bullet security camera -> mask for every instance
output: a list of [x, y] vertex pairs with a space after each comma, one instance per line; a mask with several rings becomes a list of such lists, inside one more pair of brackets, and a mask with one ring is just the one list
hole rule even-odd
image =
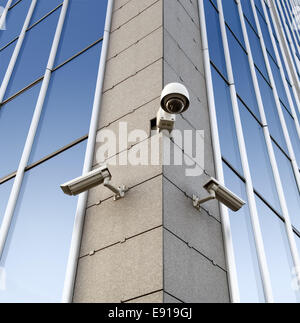
[[220, 184], [216, 179], [212, 178], [203, 186], [210, 194], [208, 197], [201, 199], [194, 195], [193, 198], [193, 204], [195, 208], [200, 209], [201, 204], [213, 199], [216, 199], [235, 212], [239, 210], [244, 204], [245, 206], [245, 202], [221, 184]]
[[171, 83], [166, 85], [162, 92], [161, 97], [161, 106], [158, 112], [157, 119], [157, 126], [159, 130], [167, 130], [170, 132], [172, 131], [176, 120], [176, 114], [180, 114], [186, 111], [190, 104], [189, 93], [185, 86], [179, 83]]
[[79, 177], [72, 180], [60, 186], [64, 193], [68, 195], [75, 196], [92, 188], [99, 185], [104, 184], [104, 186], [108, 188], [115, 193], [114, 199], [116, 200], [120, 198], [124, 197], [125, 193], [127, 190], [124, 185], [118, 188], [116, 188], [110, 184], [111, 179], [112, 177], [106, 165], [104, 165], [99, 168]]

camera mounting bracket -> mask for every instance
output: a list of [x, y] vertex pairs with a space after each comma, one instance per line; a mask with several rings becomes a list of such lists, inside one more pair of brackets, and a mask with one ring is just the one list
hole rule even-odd
[[117, 188], [110, 183], [111, 179], [111, 177], [108, 177], [104, 179], [104, 181], [103, 185], [114, 193], [115, 193], [114, 197], [114, 201], [116, 201], [124, 197], [126, 192], [128, 191], [128, 189], [125, 185], [121, 185], [121, 186]]
[[208, 201], [212, 200], [216, 198], [216, 194], [214, 190], [210, 190], [209, 192], [209, 196], [206, 197], [201, 199], [199, 197], [195, 195], [193, 195], [193, 205], [197, 210], [201, 210], [200, 209], [201, 204], [202, 204]]

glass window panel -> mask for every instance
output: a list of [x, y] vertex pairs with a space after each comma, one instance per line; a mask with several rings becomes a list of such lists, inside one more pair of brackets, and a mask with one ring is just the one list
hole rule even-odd
[[13, 179], [1, 184], [0, 185], [0, 227], [2, 222], [2, 221], [6, 208], [7, 204], [10, 194], [14, 179]]
[[82, 171], [86, 142], [83, 142], [27, 172], [26, 173], [6, 246], [0, 263], [5, 272], [6, 280], [6, 290], [0, 290], [0, 302], [60, 302], [61, 298], [72, 232], [77, 200], [76, 198], [66, 196], [60, 189], [60, 184], [80, 175]]
[[280, 302], [284, 303], [291, 302], [296, 302], [300, 301], [300, 294], [293, 290], [292, 286], [293, 274], [292, 272], [293, 268], [293, 264], [286, 234], [285, 226], [281, 219], [274, 214], [270, 208], [257, 197], [256, 196], [256, 201], [259, 217], [263, 240], [272, 286], [273, 294], [275, 302]]
[[34, 162], [79, 138], [87, 134], [89, 130], [90, 119], [94, 96], [101, 46], [102, 45], [98, 44], [57, 70], [52, 75], [51, 82], [45, 102], [38, 130], [30, 161]]
[[19, 36], [20, 33], [27, 15], [28, 10], [31, 2], [31, 0], [23, 0], [20, 2], [15, 6], [9, 10], [8, 11], [6, 19], [6, 30], [1, 30], [0, 33], [0, 49], [15, 38]]
[[8, 66], [12, 55], [16, 44], [16, 41], [15, 41], [8, 46], [2, 50], [0, 52], [0, 87], [2, 83], [2, 82], [6, 72]]
[[278, 67], [270, 57], [269, 56], [269, 61], [271, 66], [272, 72], [276, 87], [278, 95], [280, 99], [284, 104], [286, 108], [290, 111], [291, 111], [289, 105], [283, 82], [281, 76], [280, 71]]
[[[300, 255], [300, 237], [298, 235], [294, 234], [295, 238], [298, 251], [299, 257]], [[300, 271], [300, 268], [299, 269]]]
[[[235, 213], [229, 210], [230, 220], [230, 224], [232, 235], [235, 258], [236, 263], [238, 280], [241, 302], [264, 302], [264, 297], [258, 264], [254, 239], [248, 206], [247, 204]], [[244, 184], [232, 171], [226, 164], [223, 164], [224, 174], [226, 187], [227, 187], [244, 200], [247, 201], [247, 197]]]
[[286, 123], [288, 130], [290, 139], [292, 143], [293, 148], [296, 158], [297, 162], [300, 168], [300, 143], [298, 134], [294, 120], [285, 108], [282, 105], [282, 109]]
[[275, 187], [275, 183], [267, 151], [263, 130], [259, 124], [253, 117], [241, 102], [239, 100], [240, 114], [241, 118], [249, 165], [254, 188], [277, 210], [280, 210], [277, 193]]
[[268, 51], [275, 61], [276, 61], [276, 58], [270, 35], [268, 28], [268, 26], [266, 22], [258, 12], [258, 17], [262, 33], [265, 45]]
[[216, 6], [214, 7], [218, 8], [217, 0], [211, 0], [211, 2]]
[[218, 124], [220, 144], [221, 148], [222, 156], [241, 174], [243, 174], [240, 157], [237, 140], [234, 120], [229, 89], [228, 85], [224, 81], [214, 68], [212, 68], [212, 75], [214, 90], [214, 94], [216, 110]]
[[299, 192], [296, 181], [293, 171], [291, 163], [289, 160], [280, 150], [274, 143], [273, 145], [274, 151], [282, 184], [289, 214], [292, 223], [300, 232], [300, 212], [299, 214], [300, 206], [300, 199]]
[[238, 8], [235, 1], [233, 0], [224, 0], [222, 1], [223, 5], [224, 17], [226, 22], [235, 35], [244, 47], [245, 48], [244, 40], [238, 11]]
[[260, 0], [254, 0], [256, 6], [258, 10], [258, 13], [262, 15], [264, 18], [264, 12], [262, 7], [261, 2]]
[[205, 7], [206, 20], [207, 30], [207, 35], [209, 48], [210, 58], [215, 65], [220, 71], [224, 76], [226, 79], [227, 77], [226, 66], [225, 62], [224, 51], [223, 47], [221, 34], [219, 21], [219, 17], [218, 13], [210, 2], [209, 0], [204, 1]]
[[287, 152], [286, 144], [283, 133], [274, 98], [272, 89], [271, 88], [258, 71], [256, 73], [258, 81], [263, 104], [268, 126], [272, 137], [274, 138], [281, 147], [283, 149]]
[[243, 12], [247, 19], [257, 33], [257, 30], [253, 13], [250, 1], [248, 0], [241, 0], [241, 1]]
[[47, 14], [56, 7], [64, 1], [62, 0], [50, 0], [52, 1], [46, 0], [38, 0], [32, 17], [31, 20], [31, 25], [40, 19]]
[[268, 75], [266, 67], [262, 50], [260, 43], [260, 40], [258, 36], [251, 27], [249, 23], [246, 20], [246, 24], [248, 36], [251, 48], [251, 51], [255, 65], [256, 65], [267, 80], [269, 81]]
[[[11, 4], [11, 6], [18, 2], [19, 1], [21, 0], [13, 0]], [[6, 0], [6, 2], [7, 2], [7, 1]]]
[[40, 77], [44, 75], [55, 31], [59, 14], [59, 9], [28, 31], [26, 34], [22, 48], [19, 55], [18, 60], [11, 78], [5, 97], [7, 98], [31, 83]]
[[266, 4], [266, 9], [269, 19], [273, 35], [278, 45], [278, 42], [279, 44], [277, 37], [274, 26], [270, 11], [269, 7]]
[[104, 27], [106, 15], [107, 0], [88, 0], [84, 1], [80, 0], [71, 0], [69, 5], [61, 40], [56, 59], [56, 64], [59, 64], [83, 49], [103, 36]]
[[40, 85], [37, 85], [21, 94], [0, 108], [0, 149], [1, 153], [0, 158], [0, 178], [1, 178], [17, 170], [29, 129], [37, 98], [39, 93]]
[[234, 81], [237, 93], [242, 99], [246, 104], [251, 111], [255, 114], [258, 119], [260, 119], [256, 98], [249, 65], [248, 58], [246, 53], [239, 44], [234, 37], [231, 32], [227, 29], [228, 41], [230, 50], [232, 66], [234, 78]]

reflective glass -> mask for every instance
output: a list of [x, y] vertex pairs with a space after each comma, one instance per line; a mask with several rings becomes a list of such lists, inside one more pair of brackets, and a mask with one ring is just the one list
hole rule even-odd
[[94, 96], [101, 46], [102, 45], [98, 44], [60, 68], [53, 73], [44, 106], [39, 126], [30, 161], [34, 162], [81, 137], [88, 133]]
[[242, 8], [243, 12], [245, 16], [256, 32], [257, 32], [257, 30], [253, 13], [250, 1], [248, 0], [241, 0]]
[[205, 8], [206, 19], [207, 31], [207, 35], [209, 47], [210, 59], [223, 75], [227, 78], [226, 66], [225, 62], [224, 51], [223, 47], [221, 34], [219, 21], [219, 17], [218, 13], [209, 0], [204, 0]]
[[256, 190], [277, 210], [280, 211], [277, 193], [275, 188], [275, 184], [271, 167], [267, 151], [263, 130], [259, 124], [253, 117], [241, 102], [239, 100], [240, 114], [241, 118], [249, 165], [254, 188]]
[[254, 0], [256, 6], [258, 10], [258, 13], [262, 15], [264, 18], [264, 12], [262, 7], [261, 2], [260, 0]]
[[255, 93], [249, 66], [248, 58], [246, 53], [239, 44], [233, 36], [231, 32], [227, 30], [228, 40], [232, 65], [234, 80], [235, 85], [237, 93], [247, 105], [250, 110], [255, 114], [258, 119], [260, 119]]
[[0, 87], [2, 83], [2, 82], [6, 72], [8, 66], [12, 55], [16, 44], [16, 41], [15, 41], [8, 46], [2, 50], [0, 52]]
[[284, 303], [293, 302], [300, 302], [300, 294], [293, 290], [292, 286], [293, 274], [293, 264], [286, 233], [285, 226], [281, 219], [274, 214], [270, 208], [257, 197], [256, 201], [262, 234], [267, 261], [269, 271], [271, 280], [273, 295], [275, 302], [280, 302]]
[[1, 48], [14, 39], [19, 36], [25, 20], [31, 1], [32, 0], [23, 0], [20, 2], [15, 6], [9, 10], [8, 11], [6, 19], [6, 30], [0, 30], [0, 48]]
[[272, 72], [276, 87], [277, 92], [280, 99], [284, 104], [287, 109], [291, 112], [288, 101], [284, 86], [281, 76], [280, 71], [278, 67], [270, 57], [269, 58], [270, 63], [272, 71]]
[[264, 111], [266, 116], [267, 122], [271, 136], [274, 138], [281, 147], [283, 149], [287, 152], [286, 142], [285, 141], [281, 125], [272, 90], [268, 83], [264, 79], [258, 71], [256, 73], [259, 85], [261, 95], [263, 103]]
[[219, 137], [221, 149], [222, 156], [241, 174], [243, 174], [240, 157], [237, 140], [234, 120], [229, 89], [228, 85], [225, 82], [222, 78], [216, 71], [214, 68], [211, 68], [214, 90], [214, 94], [215, 102], [219, 133]]
[[[230, 224], [233, 242], [234, 252], [237, 270], [238, 282], [241, 302], [264, 302], [264, 297], [258, 264], [254, 239], [248, 206], [247, 204], [235, 213], [229, 210], [230, 218]], [[245, 201], [247, 201], [247, 197], [245, 189], [245, 184], [233, 173], [229, 167], [223, 164], [225, 183], [226, 187], [233, 191], [236, 194]]]
[[83, 49], [103, 36], [104, 27], [106, 15], [107, 0], [71, 0], [68, 9], [61, 40], [56, 59], [56, 65], [58, 65], [75, 54]]
[[251, 48], [251, 51], [255, 65], [256, 65], [267, 80], [269, 81], [268, 75], [266, 67], [262, 50], [260, 43], [260, 40], [258, 36], [254, 31], [249, 23], [246, 20], [246, 26], [249, 40]]
[[6, 281], [6, 288], [0, 291], [0, 302], [60, 302], [64, 280], [77, 201], [77, 198], [67, 196], [60, 190], [60, 184], [80, 175], [82, 170], [86, 141], [26, 172], [9, 236], [0, 265], [4, 270]]
[[2, 221], [6, 208], [7, 204], [10, 194], [14, 179], [13, 179], [1, 184], [0, 185], [0, 227], [2, 222]]
[[26, 36], [13, 73], [5, 96], [7, 98], [31, 83], [40, 77], [44, 75], [56, 27], [59, 14], [59, 10], [57, 10], [26, 33]]
[[[300, 256], [300, 237], [298, 235], [294, 234], [296, 243], [299, 256]], [[299, 269], [300, 271], [300, 268]]]
[[0, 149], [1, 153], [0, 158], [0, 178], [1, 178], [17, 170], [24, 146], [34, 110], [40, 87], [40, 83], [32, 88], [21, 94], [0, 108]]
[[226, 22], [235, 35], [244, 47], [245, 48], [243, 35], [239, 16], [238, 9], [236, 2], [233, 0], [222, 0], [223, 5], [224, 17]]
[[266, 48], [269, 53], [273, 58], [276, 62], [276, 58], [270, 35], [268, 28], [268, 26], [264, 18], [258, 13], [257, 15], [259, 20], [260, 25], [264, 41]]
[[284, 192], [286, 203], [287, 201], [287, 206], [292, 224], [300, 231], [300, 212], [299, 214], [300, 206], [300, 199], [299, 192], [296, 181], [293, 171], [291, 163], [289, 160], [280, 150], [274, 143], [273, 145], [274, 151], [281, 180]]
[[282, 107], [282, 109], [286, 123], [288, 130], [290, 139], [292, 143], [293, 148], [296, 158], [298, 165], [300, 165], [300, 142], [294, 119], [291, 116], [287, 110]]
[[56, 7], [64, 1], [62, 0], [38, 0], [32, 17], [30, 25], [31, 25], [40, 19], [47, 14]]

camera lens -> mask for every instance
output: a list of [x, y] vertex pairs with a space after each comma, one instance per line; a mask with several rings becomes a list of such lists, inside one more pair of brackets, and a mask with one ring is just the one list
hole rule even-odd
[[177, 98], [171, 98], [173, 99], [169, 99], [166, 103], [166, 109], [168, 113], [173, 114], [179, 114], [184, 110], [185, 106], [184, 102], [181, 99]]

